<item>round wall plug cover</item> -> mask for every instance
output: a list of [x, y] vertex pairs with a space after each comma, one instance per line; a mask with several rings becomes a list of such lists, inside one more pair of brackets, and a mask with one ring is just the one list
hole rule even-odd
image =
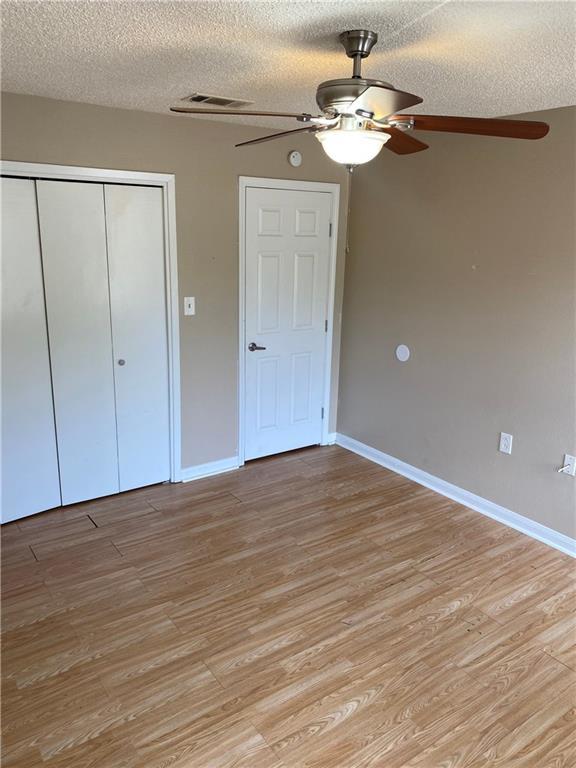
[[410, 357], [410, 351], [409, 347], [403, 344], [399, 344], [395, 350], [396, 358], [402, 362], [406, 362]]
[[299, 167], [302, 163], [302, 154], [296, 150], [292, 150], [288, 155], [288, 159], [289, 163], [292, 167]]

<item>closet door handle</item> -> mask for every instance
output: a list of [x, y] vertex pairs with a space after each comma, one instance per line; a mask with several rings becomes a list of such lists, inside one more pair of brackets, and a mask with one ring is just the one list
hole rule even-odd
[[118, 359], [118, 361], [117, 361], [119, 366], [124, 366], [126, 361], [123, 359]]

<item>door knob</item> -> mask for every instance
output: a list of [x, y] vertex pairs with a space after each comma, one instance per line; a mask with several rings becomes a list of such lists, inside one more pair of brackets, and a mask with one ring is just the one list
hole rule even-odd
[[254, 342], [252, 342], [248, 344], [248, 350], [252, 352], [255, 351], [260, 350], [264, 350], [267, 348], [263, 346], [259, 346]]
[[125, 360], [123, 359], [119, 359], [118, 361], [118, 365], [120, 366], [124, 366], [125, 364]]

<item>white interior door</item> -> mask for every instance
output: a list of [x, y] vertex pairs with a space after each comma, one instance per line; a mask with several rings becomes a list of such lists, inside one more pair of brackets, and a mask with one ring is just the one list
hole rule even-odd
[[258, 188], [248, 188], [246, 194], [245, 353], [245, 458], [250, 459], [321, 443], [327, 337], [326, 332], [329, 274], [331, 198], [330, 193]]
[[112, 349], [103, 185], [97, 184], [39, 180], [37, 184], [38, 201], [50, 349], [61, 483], [62, 503], [68, 504], [118, 492], [119, 488]]
[[61, 503], [48, 346], [35, 188], [34, 180], [3, 178], [1, 182], [2, 212], [2, 512], [2, 522], [7, 522], [57, 506]]
[[116, 185], [105, 185], [106, 224], [108, 243], [113, 350], [115, 369], [116, 411], [120, 489], [122, 491], [168, 480], [170, 475], [169, 390], [164, 245], [163, 194], [159, 188]]

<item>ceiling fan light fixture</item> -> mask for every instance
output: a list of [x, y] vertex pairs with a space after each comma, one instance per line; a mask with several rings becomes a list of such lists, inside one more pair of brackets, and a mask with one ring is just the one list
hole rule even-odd
[[388, 133], [361, 129], [353, 130], [337, 128], [316, 132], [316, 137], [320, 142], [327, 155], [334, 161], [343, 165], [352, 166], [363, 164], [373, 160], [379, 153], [383, 145], [391, 138]]

